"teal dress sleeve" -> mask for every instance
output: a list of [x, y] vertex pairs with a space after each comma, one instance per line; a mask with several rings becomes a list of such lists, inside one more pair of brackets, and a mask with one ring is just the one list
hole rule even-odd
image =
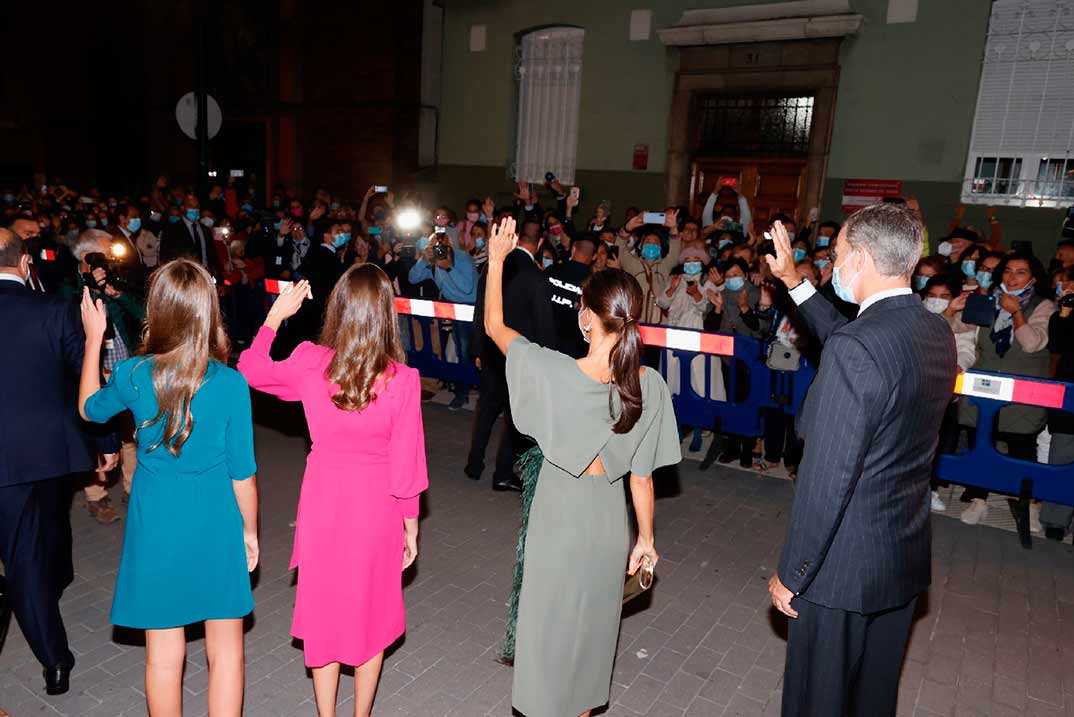
[[225, 439], [225, 447], [228, 472], [232, 480], [244, 480], [255, 474], [257, 469], [254, 452], [253, 431], [250, 390], [246, 381], [238, 372], [233, 372], [228, 401], [229, 407], [229, 415]]
[[85, 416], [93, 423], [105, 423], [118, 414], [129, 408], [137, 396], [137, 388], [133, 383], [133, 367], [144, 359], [140, 357], [123, 360], [115, 365], [108, 383], [87, 399], [84, 410]]
[[656, 411], [652, 420], [638, 444], [630, 463], [630, 473], [641, 477], [650, 476], [658, 468], [679, 463], [682, 458], [680, 441], [670, 392], [664, 380], [649, 369], [645, 369], [649, 380], [653, 382], [652, 400], [657, 404]]

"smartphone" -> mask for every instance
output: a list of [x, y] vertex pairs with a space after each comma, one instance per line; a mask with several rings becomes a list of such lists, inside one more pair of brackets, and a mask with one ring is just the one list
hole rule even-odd
[[610, 259], [618, 259], [619, 255], [619, 245], [608, 245], [607, 249]]
[[388, 185], [374, 185], [374, 192], [379, 193], [388, 193], [389, 189]]
[[576, 200], [580, 198], [580, 187], [576, 185], [571, 188], [570, 192], [570, 196]]
[[662, 212], [651, 212], [647, 211], [643, 213], [643, 222], [646, 224], [656, 224], [663, 225], [666, 220], [666, 213]]
[[990, 295], [971, 294], [967, 298], [966, 305], [963, 311], [962, 319], [963, 323], [986, 327], [992, 326], [995, 320], [995, 297]]
[[244, 177], [244, 170], [240, 169], [233, 169], [229, 171], [229, 176], [233, 178], [239, 178]]

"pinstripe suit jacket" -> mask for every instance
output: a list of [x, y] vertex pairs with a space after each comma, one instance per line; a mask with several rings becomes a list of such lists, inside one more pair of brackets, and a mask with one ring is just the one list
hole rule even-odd
[[878, 301], [850, 323], [819, 293], [801, 305], [800, 314], [822, 344], [821, 367], [799, 414], [798, 430], [806, 445], [799, 471], [789, 528], [778, 571], [781, 580], [792, 592], [815, 604], [866, 614], [901, 606], [928, 587], [930, 576], [929, 480], [941, 419], [951, 398], [956, 372], [956, 351], [952, 332], [943, 319], [927, 312], [917, 295], [894, 296]]

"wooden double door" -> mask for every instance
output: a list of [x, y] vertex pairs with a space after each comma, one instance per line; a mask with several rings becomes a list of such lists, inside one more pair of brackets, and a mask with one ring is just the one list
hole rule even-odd
[[802, 206], [806, 185], [807, 162], [805, 157], [726, 158], [698, 157], [692, 162], [691, 193], [691, 215], [699, 216], [709, 195], [722, 186], [730, 186], [748, 199], [752, 212], [754, 230], [758, 232], [764, 231], [771, 216], [778, 213], [784, 213], [792, 217], [801, 225], [807, 218]]

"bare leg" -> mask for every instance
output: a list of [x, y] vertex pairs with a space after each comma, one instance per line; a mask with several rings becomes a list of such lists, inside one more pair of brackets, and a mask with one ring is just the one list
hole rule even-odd
[[214, 717], [240, 717], [242, 711], [244, 684], [244, 652], [243, 619], [205, 620], [206, 650], [209, 671], [208, 692], [209, 716]]
[[319, 717], [335, 717], [340, 667], [338, 661], [318, 668], [312, 668], [316, 704]]
[[180, 628], [146, 630], [146, 660], [145, 683], [149, 715], [153, 717], [182, 717], [182, 678], [185, 661], [185, 635], [184, 628]]
[[369, 717], [377, 688], [384, 655], [383, 651], [356, 668], [355, 679], [355, 717]]

